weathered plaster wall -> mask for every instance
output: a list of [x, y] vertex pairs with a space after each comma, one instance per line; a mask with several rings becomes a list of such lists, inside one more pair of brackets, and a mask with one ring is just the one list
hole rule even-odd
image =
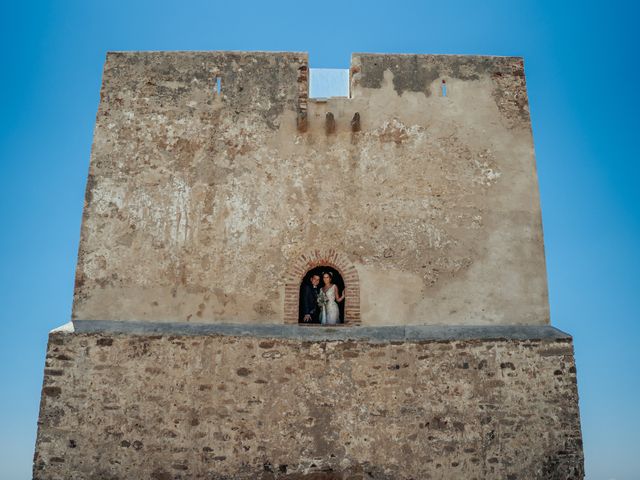
[[[317, 250], [338, 252], [357, 270], [358, 290], [347, 282], [347, 305], [363, 325], [408, 324], [547, 324], [549, 320], [543, 244], [537, 182], [522, 59], [509, 57], [355, 54], [352, 59], [352, 99], [307, 100], [307, 55], [298, 53], [222, 52], [132, 52], [107, 55], [93, 145], [78, 261], [73, 319], [280, 323], [288, 319], [286, 281], [302, 256]], [[334, 114], [335, 128], [326, 129], [326, 113]], [[442, 78], [448, 83], [448, 97], [440, 96]], [[350, 125], [356, 112], [360, 115], [359, 131]], [[222, 95], [215, 93], [216, 77], [221, 77]]]
[[573, 351], [570, 337], [554, 335], [546, 338], [405, 340], [338, 341], [205, 335], [145, 335], [59, 332], [50, 334], [34, 466], [34, 480], [115, 479], [185, 480], [190, 479], [453, 479], [582, 479], [583, 464]]

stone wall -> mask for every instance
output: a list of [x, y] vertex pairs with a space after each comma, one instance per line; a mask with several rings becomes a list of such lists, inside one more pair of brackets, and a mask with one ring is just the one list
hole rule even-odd
[[[281, 323], [296, 320], [296, 301], [288, 298], [314, 260], [336, 256], [347, 260], [347, 321], [367, 325], [418, 324], [548, 324], [549, 316], [538, 190], [522, 58], [509, 57], [354, 54], [351, 65], [351, 98], [308, 99], [308, 59], [304, 53], [230, 52], [112, 52], [106, 60], [88, 178], [73, 306], [73, 319], [204, 322]], [[441, 81], [446, 80], [448, 96], [442, 96]]]
[[115, 479], [185, 480], [190, 479], [470, 479], [583, 479], [583, 463], [572, 339], [551, 327], [528, 327], [514, 332], [508, 329], [481, 330], [417, 328], [396, 329], [281, 327], [278, 339], [265, 330], [235, 327], [237, 335], [208, 334], [84, 333], [62, 330], [50, 334], [34, 466], [35, 480]]
[[[301, 53], [233, 52], [114, 52], [107, 55], [87, 183], [71, 325], [50, 333], [34, 463], [34, 480], [45, 480], [332, 479], [582, 479], [583, 462], [572, 338], [550, 326], [538, 191], [522, 59], [511, 57], [355, 54], [351, 60], [351, 98], [308, 99], [308, 57]], [[300, 280], [317, 266], [335, 267], [346, 285], [345, 326], [331, 328], [288, 325], [297, 321]]]

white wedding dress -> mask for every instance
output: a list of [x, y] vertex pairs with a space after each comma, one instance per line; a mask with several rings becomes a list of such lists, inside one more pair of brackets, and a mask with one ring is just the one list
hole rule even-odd
[[336, 285], [332, 285], [330, 289], [325, 292], [328, 301], [322, 310], [321, 315], [321, 324], [331, 325], [339, 323], [339, 307], [335, 299], [336, 299], [337, 289]]

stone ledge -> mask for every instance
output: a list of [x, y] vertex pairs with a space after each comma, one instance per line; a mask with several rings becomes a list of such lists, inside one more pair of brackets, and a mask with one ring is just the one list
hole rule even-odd
[[68, 324], [52, 331], [51, 333], [91, 333], [136, 334], [144, 335], [155, 334], [181, 335], [185, 336], [196, 335], [212, 335], [292, 339], [308, 341], [334, 341], [359, 340], [384, 343], [398, 341], [438, 341], [483, 339], [481, 340], [570, 340], [571, 336], [552, 326], [528, 325], [488, 325], [484, 326], [440, 325], [414, 325], [369, 327], [365, 326], [355, 327], [331, 327], [271, 324], [253, 325], [231, 324], [204, 324], [169, 322], [74, 320], [72, 325]]

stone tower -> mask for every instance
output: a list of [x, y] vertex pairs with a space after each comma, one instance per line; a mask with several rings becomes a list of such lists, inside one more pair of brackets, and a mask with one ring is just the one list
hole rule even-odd
[[[485, 479], [582, 479], [583, 460], [572, 337], [550, 326], [540, 206], [523, 62], [515, 57], [354, 54], [351, 61], [349, 98], [309, 99], [309, 64], [305, 53], [243, 52], [115, 52], [107, 54], [87, 184], [71, 323], [50, 332], [34, 464], [35, 479]], [[304, 323], [300, 292], [312, 273], [331, 272], [343, 300], [337, 326]]]

